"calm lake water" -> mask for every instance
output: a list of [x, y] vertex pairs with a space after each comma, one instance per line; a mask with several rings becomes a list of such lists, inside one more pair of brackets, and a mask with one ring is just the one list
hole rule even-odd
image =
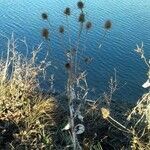
[[[119, 88], [115, 95], [115, 99], [119, 99], [131, 101], [135, 101], [146, 91], [142, 88], [142, 84], [146, 81], [146, 71], [148, 70], [140, 58], [134, 51], [137, 43], [140, 44], [143, 40], [144, 44], [145, 54], [150, 58], [150, 0], [85, 0], [85, 7], [84, 11], [87, 13], [87, 20], [89, 20], [93, 23], [93, 27], [86, 37], [82, 39], [82, 47], [86, 48], [85, 55], [93, 58], [93, 62], [87, 65], [83, 63], [83, 68], [86, 68], [88, 73], [87, 78], [91, 91], [92, 89], [91, 95], [99, 95], [108, 89], [108, 83], [110, 78], [114, 73], [114, 67], [117, 71], [117, 77]], [[51, 34], [51, 41], [52, 55], [58, 68], [57, 70], [49, 68], [48, 72], [51, 74], [55, 72], [55, 88], [60, 91], [64, 91], [66, 80], [66, 73], [64, 67], [65, 61], [64, 52], [68, 45], [67, 39], [64, 40], [65, 44], [62, 46], [59, 33], [56, 31], [60, 24], [66, 25], [66, 21], [63, 12], [64, 8], [68, 6], [72, 9], [72, 15], [69, 20], [70, 25], [71, 39], [74, 44], [76, 42], [79, 26], [77, 22], [77, 19], [80, 12], [77, 8], [76, 4], [77, 0], [0, 0], [0, 33], [10, 37], [13, 31], [17, 38], [21, 38], [26, 37], [30, 49], [42, 42], [41, 31], [43, 27], [48, 27], [47, 23], [41, 19], [41, 12], [48, 12], [50, 21], [53, 27], [53, 31]], [[108, 19], [112, 20], [113, 26], [111, 30], [107, 35], [100, 50], [98, 46], [104, 34], [103, 24]], [[6, 41], [3, 37], [0, 37], [0, 53], [5, 52]], [[39, 57], [41, 58], [45, 56], [46, 50], [45, 43]], [[24, 53], [25, 53], [21, 46], [17, 48]]]

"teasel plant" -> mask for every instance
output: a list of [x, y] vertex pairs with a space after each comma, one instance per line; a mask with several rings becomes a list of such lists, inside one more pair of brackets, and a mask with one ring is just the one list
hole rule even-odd
[[[68, 75], [67, 86], [67, 94], [68, 100], [69, 114], [70, 114], [67, 125], [62, 129], [62, 131], [66, 130], [71, 133], [70, 134], [73, 147], [74, 150], [78, 149], [82, 149], [78, 140], [78, 135], [83, 133], [85, 130], [85, 128], [83, 124], [83, 120], [84, 118], [82, 114], [84, 107], [84, 106], [88, 92], [88, 86], [86, 80], [86, 75], [87, 75], [86, 71], [81, 72], [77, 72], [77, 57], [79, 49], [79, 46], [81, 35], [83, 28], [83, 24], [85, 21], [85, 15], [83, 12], [84, 3], [80, 1], [77, 3], [77, 5], [81, 12], [79, 16], [78, 21], [80, 24], [80, 25], [77, 42], [75, 48], [71, 46], [74, 44], [71, 44], [69, 48], [69, 49], [66, 54], [67, 59], [67, 63], [65, 65]], [[70, 16], [71, 12], [71, 11], [68, 7], [64, 10], [64, 15], [65, 13], [66, 17]], [[81, 123], [77, 123], [76, 119], [80, 121], [77, 121]]]
[[[69, 112], [70, 114], [67, 125], [61, 130], [63, 131], [68, 130], [66, 131], [70, 132], [71, 140], [73, 145], [73, 149], [75, 150], [78, 149], [82, 149], [78, 140], [78, 135], [82, 134], [85, 130], [85, 128], [83, 124], [84, 118], [82, 113], [83, 113], [84, 106], [88, 92], [88, 86], [86, 80], [86, 72], [82, 72], [77, 78], [73, 73], [71, 63], [66, 63], [66, 65], [65, 66], [68, 73], [67, 89], [67, 93]], [[81, 123], [77, 123], [76, 120], [79, 120]]]
[[70, 7], [66, 7], [64, 11], [64, 15], [66, 16], [67, 27], [68, 41], [70, 49], [71, 49], [72, 45], [71, 47], [72, 43], [71, 40], [70, 27], [69, 17], [71, 16], [71, 11]]
[[[83, 44], [83, 40], [81, 39], [83, 34], [84, 29], [86, 38], [89, 32], [92, 27], [92, 22], [86, 20], [86, 13], [84, 9], [85, 7], [85, 3], [81, 0], [77, 2], [77, 7], [79, 11], [79, 15], [76, 21], [77, 21], [79, 25], [79, 29], [77, 35], [77, 39], [74, 44], [72, 39], [71, 38], [71, 31], [69, 19], [73, 16], [73, 12], [70, 7], [66, 7], [63, 12], [63, 13], [66, 18], [66, 20], [67, 26], [62, 25], [61, 24], [57, 30], [58, 31], [62, 41], [62, 45], [64, 45], [64, 43], [63, 39], [66, 35], [68, 39], [67, 41], [69, 45], [69, 47], [67, 44], [67, 49], [65, 53], [66, 55], [66, 61], [67, 59], [65, 66], [67, 74], [66, 94], [68, 102], [68, 107], [69, 111], [68, 122], [64, 127], [62, 130], [63, 132], [67, 131], [70, 135], [72, 143], [72, 145], [68, 145], [74, 149], [75, 150], [79, 149], [78, 150], [82, 149], [79, 142], [78, 137], [79, 135], [84, 133], [85, 129], [84, 125], [84, 117], [83, 115], [85, 110], [85, 106], [88, 99], [88, 94], [89, 90], [88, 85], [86, 80], [87, 74], [85, 70], [83, 71], [80, 65], [81, 60], [84, 56], [84, 51], [83, 51], [80, 46], [82, 41]], [[106, 32], [107, 31], [111, 28], [111, 23], [110, 25], [108, 21], [105, 25]], [[48, 20], [48, 16], [44, 15], [42, 15], [44, 20]], [[49, 39], [48, 38], [47, 34], [43, 34], [45, 39]], [[89, 58], [85, 59], [85, 62], [88, 62]]]
[[104, 28], [103, 26], [104, 30], [104, 34], [98, 47], [100, 49], [103, 43], [108, 32], [112, 27], [112, 21], [110, 20], [106, 20], [104, 24]]
[[92, 59], [93, 58], [88, 56], [88, 58], [85, 54], [86, 48], [86, 43], [88, 39], [88, 35], [90, 31], [92, 28], [92, 22], [91, 21], [87, 21], [85, 24], [85, 36], [84, 36], [85, 38], [84, 43], [83, 41], [84, 45], [85, 46], [81, 49], [80, 58], [78, 63], [78, 67], [79, 67], [83, 64], [80, 63], [83, 61], [87, 64], [91, 63]]
[[[67, 93], [66, 93], [68, 101], [69, 115], [68, 123], [67, 124], [62, 130], [62, 131], [66, 131], [65, 130], [70, 133], [71, 140], [72, 142], [72, 146], [74, 150], [78, 149], [82, 149], [79, 143], [78, 138], [78, 134], [82, 134], [84, 132], [85, 128], [82, 122], [83, 122], [83, 117], [82, 117], [80, 109], [81, 109], [81, 102], [83, 105], [82, 99], [85, 99], [87, 95], [87, 89], [86, 76], [86, 72], [78, 73], [78, 75], [75, 71], [76, 64], [75, 63], [75, 58], [77, 51], [78, 48], [74, 47], [73, 48], [73, 44], [71, 40], [70, 32], [69, 17], [71, 17], [72, 13], [70, 8], [68, 7], [66, 7], [63, 13], [65, 13], [64, 14], [66, 18], [67, 26], [61, 25], [59, 26], [58, 31], [61, 37], [62, 41], [63, 42], [64, 42], [63, 39], [64, 35], [67, 34], [69, 46], [67, 47], [66, 54], [67, 64], [66, 62], [65, 67], [67, 71], [68, 76], [66, 88]], [[45, 28], [44, 27], [42, 34], [45, 40], [49, 40], [49, 30]], [[42, 18], [45, 20], [48, 20], [48, 16], [44, 14], [42, 14]], [[84, 16], [81, 15], [79, 21], [83, 23], [84, 21]], [[76, 119], [80, 120], [81, 123], [76, 123]], [[64, 43], [61, 44], [64, 45]]]
[[60, 25], [58, 29], [59, 34], [61, 41], [61, 45], [64, 51], [65, 49], [64, 45], [65, 45], [64, 39], [64, 35], [66, 31], [65, 32], [65, 28], [64, 25]]
[[81, 37], [84, 25], [84, 24], [86, 20], [85, 16], [86, 18], [85, 13], [83, 9], [84, 9], [84, 3], [80, 0], [81, 1], [77, 2], [77, 6], [80, 11], [80, 13], [78, 17], [79, 27], [78, 35], [77, 38], [77, 42], [76, 46], [77, 52], [75, 58], [75, 71], [77, 74], [79, 67], [78, 69], [79, 62], [78, 57], [80, 56], [78, 54], [80, 50], [79, 48], [80, 44]]
[[[75, 62], [71, 59], [74, 58], [74, 53], [70, 53], [73, 51], [75, 51], [76, 50], [72, 50], [68, 55], [67, 53], [67, 61], [68, 61], [65, 65], [68, 75], [67, 86], [67, 93], [69, 112], [70, 114], [67, 125], [62, 129], [62, 131], [66, 130], [70, 132], [70, 134], [74, 150], [78, 149], [82, 149], [80, 145], [77, 137], [78, 135], [83, 133], [85, 129], [84, 125], [83, 124], [83, 119], [84, 117], [82, 115], [83, 106], [88, 93], [88, 86], [86, 80], [86, 73], [85, 71], [77, 75], [75, 74], [74, 69]], [[76, 123], [76, 121], [74, 121], [78, 119], [81, 123]]]
[[[52, 54], [53, 49], [52, 46], [51, 39], [53, 35], [54, 32], [59, 30], [55, 30], [55, 29], [51, 23], [49, 18], [50, 18], [47, 12], [45, 12], [41, 14], [41, 18], [47, 23], [47, 27], [44, 27], [41, 32], [41, 36], [43, 37], [43, 44], [44, 42], [47, 46], [46, 47], [46, 54], [45, 59], [41, 62], [43, 62], [41, 66], [43, 69], [43, 74], [45, 78], [44, 79], [46, 78], [46, 71], [44, 67], [46, 66], [46, 69], [49, 65], [50, 66], [54, 69], [55, 69], [59, 68], [56, 65], [57, 61], [58, 60], [54, 58]], [[56, 92], [54, 88], [55, 77], [54, 72], [52, 72], [48, 80], [50, 83], [50, 93], [54, 93]], [[60, 26], [59, 31], [59, 33], [63, 34], [64, 32], [64, 27], [62, 26]], [[50, 62], [49, 60], [50, 58]]]
[[[147, 74], [147, 81], [141, 86], [147, 90], [147, 91], [137, 102], [136, 106], [134, 107], [130, 113], [127, 118], [128, 121], [132, 121], [136, 123], [134, 125], [132, 128], [132, 149], [150, 149], [150, 59], [147, 59], [145, 55], [144, 49], [144, 45], [142, 41], [141, 46], [140, 46], [137, 44], [135, 49], [134, 49], [136, 53], [140, 55], [141, 59], [143, 60], [146, 65], [148, 69]], [[136, 120], [132, 120], [135, 119], [136, 117]]]
[[43, 12], [41, 15], [42, 19], [47, 22], [48, 22], [48, 24], [51, 31], [53, 27], [49, 19], [49, 16], [47, 12]]
[[44, 27], [41, 32], [41, 36], [43, 37], [43, 42], [44, 40], [46, 44], [47, 42], [48, 47], [47, 45], [47, 57], [50, 56], [52, 57], [51, 54], [52, 49], [51, 44], [51, 39], [54, 31], [55, 31], [52, 24], [51, 23], [49, 18], [50, 18], [47, 12], [43, 12], [41, 15], [41, 17], [43, 20], [44, 21], [47, 23], [47, 27]]

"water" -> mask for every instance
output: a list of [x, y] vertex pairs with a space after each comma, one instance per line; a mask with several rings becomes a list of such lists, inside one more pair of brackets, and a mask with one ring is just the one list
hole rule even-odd
[[[93, 22], [93, 29], [87, 34], [86, 49], [85, 55], [93, 58], [92, 64], [84, 65], [88, 73], [87, 79], [89, 84], [90, 89], [94, 92], [90, 94], [100, 96], [103, 92], [108, 90], [108, 83], [110, 78], [114, 73], [114, 67], [117, 71], [117, 79], [119, 88], [115, 95], [115, 99], [121, 100], [136, 101], [145, 91], [141, 86], [146, 80], [146, 71], [148, 70], [140, 58], [134, 51], [137, 43], [140, 44], [143, 40], [146, 57], [150, 56], [150, 29], [149, 31], [150, 23], [150, 1], [148, 0], [102, 0], [85, 0], [86, 5], [85, 10], [87, 13], [87, 19]], [[5, 0], [0, 0], [0, 33], [10, 37], [13, 31], [17, 38], [21, 38], [26, 37], [30, 50], [36, 45], [42, 42], [41, 31], [42, 27], [48, 27], [47, 23], [41, 19], [41, 13], [46, 11], [49, 15], [50, 21], [55, 29], [51, 35], [52, 39], [51, 47], [53, 48], [52, 55], [58, 68], [57, 70], [49, 68], [48, 72], [52, 74], [55, 70], [55, 88], [60, 91], [64, 90], [66, 81], [65, 80], [66, 73], [64, 69], [65, 60], [64, 55], [64, 51], [67, 47], [67, 41], [64, 47], [62, 47], [60, 37], [57, 31], [58, 26], [66, 23], [63, 13], [64, 8], [68, 6], [71, 8], [73, 14], [69, 20], [70, 24], [71, 38], [74, 44], [76, 41], [78, 28], [78, 23], [76, 22], [79, 11], [76, 7], [77, 0]], [[104, 34], [103, 25], [106, 19], [111, 19], [113, 23], [113, 26], [111, 30], [107, 35], [100, 50], [98, 46]], [[5, 51], [6, 41], [0, 36], [0, 52]], [[47, 49], [43, 46], [42, 52], [40, 54], [40, 58], [44, 57]], [[22, 52], [25, 53], [24, 48], [21, 48]], [[85, 40], [83, 37], [83, 44]]]

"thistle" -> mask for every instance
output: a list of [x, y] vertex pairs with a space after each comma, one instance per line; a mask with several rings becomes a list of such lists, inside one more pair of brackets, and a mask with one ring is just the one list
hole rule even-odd
[[42, 36], [46, 39], [48, 39], [49, 33], [48, 29], [47, 28], [43, 28], [42, 32]]
[[70, 16], [71, 12], [70, 8], [68, 7], [64, 10], [64, 14], [67, 16]]
[[48, 20], [48, 16], [47, 13], [42, 13], [42, 15], [41, 15], [43, 20]]

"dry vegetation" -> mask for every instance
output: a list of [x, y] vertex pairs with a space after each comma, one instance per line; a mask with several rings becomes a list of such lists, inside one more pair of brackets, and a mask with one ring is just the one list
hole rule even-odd
[[[1, 57], [0, 64], [0, 149], [13, 150], [28, 150], [32, 149], [41, 150], [73, 150], [79, 150], [81, 149], [88, 150], [150, 150], [150, 95], [149, 91], [135, 104], [131, 104], [120, 101], [119, 103], [113, 101], [112, 96], [117, 88], [116, 74], [111, 78], [108, 92], [107, 92], [101, 97], [95, 100], [90, 100], [87, 95], [89, 90], [86, 80], [86, 71], [79, 70], [80, 62], [82, 58], [78, 56], [81, 35], [84, 25], [87, 32], [92, 28], [92, 23], [88, 20], [85, 24], [84, 4], [80, 1], [76, 4], [81, 12], [78, 19], [80, 26], [76, 50], [72, 47], [69, 30], [67, 30], [68, 40], [70, 44], [66, 54], [67, 62], [65, 66], [68, 74], [68, 78], [66, 88], [66, 94], [61, 96], [61, 94], [54, 96], [50, 93], [42, 93], [39, 84], [38, 78], [47, 67], [46, 59], [37, 64], [35, 60], [41, 48], [42, 44], [32, 51], [32, 55], [30, 59], [20, 54], [16, 49], [18, 41], [13, 36], [8, 41], [6, 58]], [[141, 47], [137, 46], [136, 52], [138, 52], [148, 67], [148, 79], [143, 86], [145, 88], [150, 88], [150, 64], [145, 57], [142, 43]], [[45, 27], [41, 35], [49, 42], [49, 31]], [[104, 25], [105, 32], [104, 37], [112, 25], [109, 19]], [[68, 21], [71, 14], [70, 8], [66, 8], [64, 12], [68, 23]], [[66, 29], [61, 25], [58, 32], [63, 35]], [[47, 14], [43, 13], [41, 17], [49, 23]], [[27, 47], [26, 41], [22, 40], [23, 44]], [[102, 42], [99, 47], [100, 49], [104, 40], [102, 38]]]
[[[72, 149], [72, 141], [70, 137], [71, 130], [65, 126], [69, 117], [69, 110], [67, 111], [68, 96], [61, 96], [61, 95], [54, 97], [47, 93], [41, 93], [37, 76], [43, 71], [41, 68], [43, 62], [37, 65], [34, 60], [35, 60], [37, 52], [39, 52], [41, 45], [34, 51], [31, 59], [24, 58], [21, 54], [17, 53], [16, 48], [16, 42], [13, 36], [8, 42], [7, 57], [6, 59], [1, 58], [0, 73], [0, 125], [0, 145], [1, 149]], [[86, 103], [82, 106], [82, 111], [78, 111], [78, 117], [82, 122], [84, 129], [82, 132], [78, 130], [81, 134], [76, 134], [76, 137], [80, 146], [80, 149], [89, 149], [93, 150], [106, 149], [121, 149], [146, 150], [150, 149], [150, 137], [149, 133], [150, 127], [150, 106], [150, 94], [148, 93], [144, 94], [143, 96], [132, 109], [131, 104], [126, 104], [122, 102], [118, 104], [112, 100], [112, 95], [115, 91], [117, 87], [116, 77], [110, 79], [110, 90], [99, 99], [93, 100], [86, 99]], [[80, 125], [79, 121], [75, 117], [74, 122]], [[143, 54], [141, 59], [147, 60]], [[61, 107], [59, 102], [63, 103]], [[150, 86], [146, 83], [148, 88]], [[82, 105], [80, 101], [80, 108]]]
[[[1, 59], [0, 68], [0, 147], [4, 149], [41, 149], [48, 148], [52, 147], [52, 138], [51, 134], [52, 134], [50, 130], [53, 129], [59, 119], [61, 122], [61, 110], [58, 106], [54, 97], [46, 95], [41, 93], [39, 87], [39, 83], [37, 79], [37, 75], [41, 72], [41, 64], [36, 65], [34, 61], [37, 53], [40, 49], [40, 45], [33, 53], [32, 57], [29, 61], [16, 51], [17, 41], [16, 42], [13, 36], [10, 40], [8, 39], [7, 59], [5, 60]], [[58, 111], [59, 116], [54, 112]]]

